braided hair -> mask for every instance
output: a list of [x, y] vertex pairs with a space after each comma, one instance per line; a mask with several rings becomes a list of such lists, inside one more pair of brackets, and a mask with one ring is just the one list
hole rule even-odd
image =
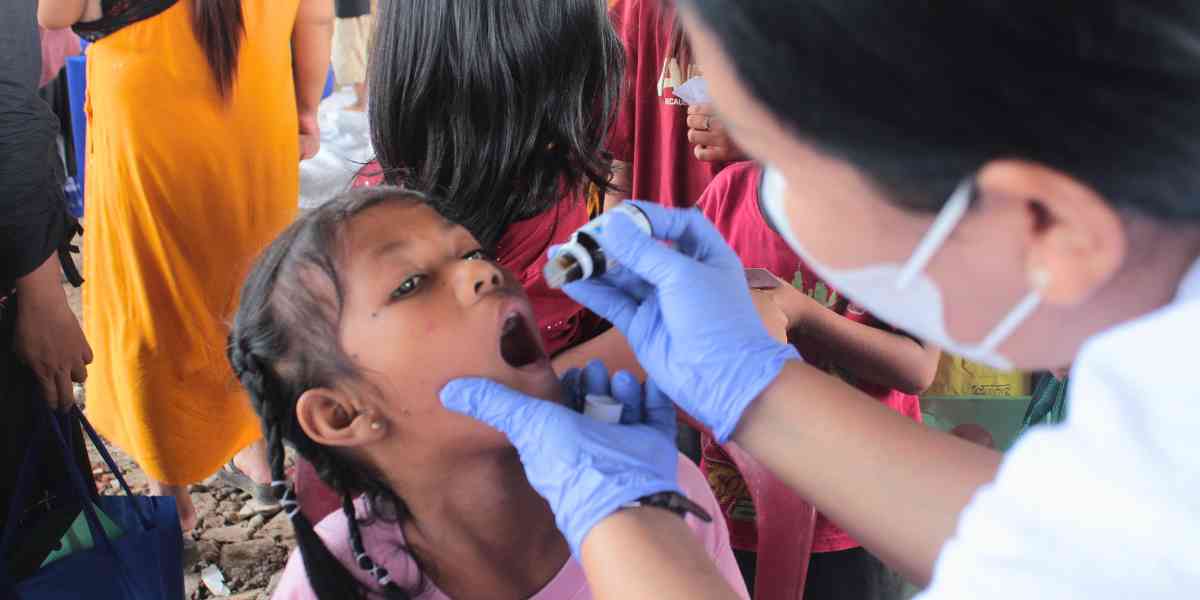
[[337, 344], [343, 293], [335, 256], [341, 232], [348, 221], [365, 210], [385, 202], [425, 203], [424, 195], [399, 188], [385, 186], [353, 190], [300, 217], [265, 250], [255, 264], [242, 289], [227, 348], [228, 359], [240, 383], [248, 390], [252, 405], [259, 416], [267, 447], [274, 489], [295, 529], [297, 543], [312, 590], [320, 600], [344, 599], [351, 590], [359, 598], [366, 594], [355, 578], [329, 550], [301, 511], [284, 471], [284, 443], [290, 445], [313, 466], [320, 479], [342, 495], [342, 508], [349, 525], [351, 546], [357, 567], [372, 576], [389, 600], [410, 599], [421, 591], [403, 589], [366, 552], [354, 503], [356, 493], [365, 493], [372, 514], [398, 526], [408, 514], [403, 500], [366, 468], [308, 437], [298, 423], [295, 408], [300, 395], [308, 389], [355, 384], [359, 378], [353, 363]]

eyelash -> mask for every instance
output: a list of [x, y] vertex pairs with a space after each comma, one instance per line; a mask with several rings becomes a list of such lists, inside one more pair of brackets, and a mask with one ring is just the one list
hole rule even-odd
[[[401, 300], [411, 295], [419, 290], [421, 284], [429, 277], [424, 274], [419, 274], [410, 277], [403, 281], [391, 294], [392, 301]], [[494, 261], [493, 257], [486, 251], [482, 249], [475, 249], [461, 257], [462, 260], [479, 260]], [[409, 286], [407, 290], [405, 286]]]

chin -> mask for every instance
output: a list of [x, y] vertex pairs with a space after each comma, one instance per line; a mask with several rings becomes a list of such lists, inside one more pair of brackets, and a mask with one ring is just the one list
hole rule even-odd
[[515, 373], [510, 371], [506, 376], [495, 378], [500, 382], [511, 388], [529, 396], [561, 404], [564, 402], [564, 395], [559, 378], [548, 362], [535, 368], [522, 369]]

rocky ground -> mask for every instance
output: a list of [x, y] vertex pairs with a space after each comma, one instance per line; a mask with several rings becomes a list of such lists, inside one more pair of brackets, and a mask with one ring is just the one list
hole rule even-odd
[[[193, 486], [191, 495], [198, 512], [199, 524], [193, 532], [185, 534], [184, 561], [186, 597], [191, 600], [218, 597], [202, 580], [202, 573], [211, 566], [216, 566], [233, 598], [244, 600], [267, 600], [294, 545], [293, 529], [285, 514], [277, 507], [261, 506], [248, 495], [214, 478]], [[117, 448], [109, 444], [108, 448], [134, 493], [147, 494], [146, 477], [132, 460]], [[120, 494], [119, 485], [111, 475], [100, 456], [92, 448], [91, 455], [94, 477], [103, 494]]]
[[[241, 600], [266, 600], [270, 595], [289, 554], [294, 546], [294, 532], [286, 516], [279, 508], [258, 505], [249, 495], [227, 485], [214, 477], [192, 487], [191, 495], [198, 511], [199, 524], [193, 532], [185, 534], [184, 565], [186, 597], [190, 600], [218, 597], [225, 592], [215, 585], [211, 588], [204, 583], [202, 573], [211, 572], [213, 566], [222, 575], [229, 597]], [[109, 450], [135, 494], [148, 494], [146, 477], [133, 460], [116, 447], [108, 444]], [[103, 494], [119, 494], [119, 485], [108, 471], [105, 463], [93, 447], [90, 451], [94, 479]], [[77, 314], [81, 315], [79, 291], [66, 285], [70, 304]]]

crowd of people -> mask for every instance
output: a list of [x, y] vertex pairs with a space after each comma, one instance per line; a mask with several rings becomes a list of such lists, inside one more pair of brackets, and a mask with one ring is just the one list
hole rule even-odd
[[[1200, 329], [1200, 49], [1200, 8], [1109, 0], [1073, 5], [971, 1], [944, 6], [845, 1], [621, 0], [17, 0], [0, 8], [0, 330], [0, 386], [8, 410], [0, 468], [0, 522], [9, 537], [71, 498], [62, 468], [91, 473], [75, 411], [75, 385], [87, 385], [86, 420], [147, 472], [152, 496], [173, 498], [183, 533], [198, 525], [188, 487], [215, 474], [265, 504], [280, 504], [295, 528], [296, 544], [274, 598], [773, 598], [761, 585], [756, 501], [733, 456], [750, 455], [817, 510], [799, 592], [807, 599], [898, 600], [923, 587], [924, 598], [1181, 597], [1198, 589], [1200, 455], [1187, 432], [1200, 424], [1183, 341]], [[948, 435], [924, 425], [920, 395], [935, 382], [943, 352], [1002, 369], [1042, 371], [1019, 443], [1002, 455], [988, 431], [969, 424]], [[337, 84], [354, 90], [349, 112], [366, 112], [373, 157], [348, 189], [307, 210], [298, 208], [300, 163], [321, 151], [319, 107], [331, 65]], [[85, 230], [67, 209], [58, 119], [39, 93], [73, 50], [69, 30], [87, 42]], [[555, 288], [543, 274], [549, 258], [584, 224], [627, 201], [649, 219], [649, 235], [616, 213], [598, 235], [599, 250], [619, 265], [598, 277]], [[623, 404], [619, 425], [587, 420], [578, 408], [595, 393]], [[18, 497], [27, 450], [45, 445], [33, 495]], [[62, 281], [84, 288], [81, 321], [68, 308]], [[40, 432], [50, 420], [69, 430], [65, 446]], [[71, 255], [82, 232], [82, 275]], [[1065, 368], [1073, 364], [1068, 415]], [[0, 564], [0, 589], [14, 569]]]

